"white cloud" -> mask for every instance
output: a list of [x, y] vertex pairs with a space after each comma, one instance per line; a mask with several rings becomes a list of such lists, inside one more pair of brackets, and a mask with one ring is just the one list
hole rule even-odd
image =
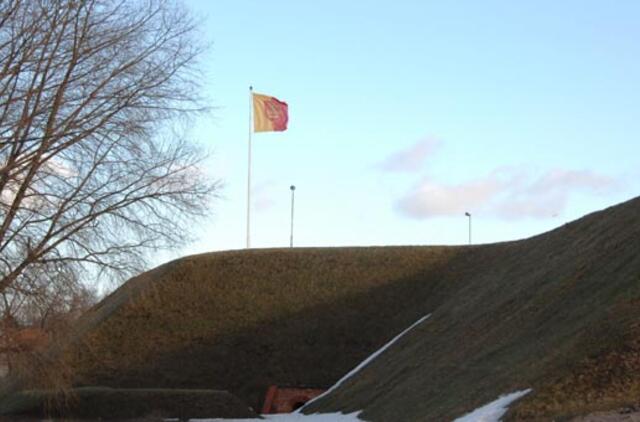
[[266, 182], [260, 183], [252, 187], [252, 209], [258, 212], [266, 211], [273, 207], [275, 202], [273, 198], [273, 189], [276, 184], [272, 181], [268, 181]]
[[497, 180], [487, 179], [456, 185], [448, 185], [429, 180], [425, 180], [419, 184], [407, 195], [399, 201], [397, 205], [400, 210], [407, 215], [414, 218], [423, 218], [461, 214], [468, 210], [477, 209], [496, 195], [502, 189]]
[[441, 144], [439, 140], [432, 138], [427, 138], [416, 143], [408, 148], [396, 152], [388, 156], [382, 161], [375, 166], [384, 172], [415, 172], [421, 170], [426, 160], [438, 150]]
[[476, 212], [503, 219], [512, 219], [533, 218], [538, 219], [549, 218], [561, 214], [565, 209], [571, 195], [578, 192], [600, 195], [609, 193], [617, 189], [620, 184], [619, 180], [587, 170], [575, 170], [553, 169], [540, 174], [535, 174], [514, 168], [499, 168], [487, 175], [472, 181], [455, 184], [445, 184], [428, 178], [419, 183], [396, 203], [397, 210], [411, 218], [422, 219], [443, 216], [458, 216], [467, 211]]

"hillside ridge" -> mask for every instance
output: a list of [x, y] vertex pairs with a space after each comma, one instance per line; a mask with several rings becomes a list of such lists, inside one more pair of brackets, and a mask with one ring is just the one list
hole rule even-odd
[[533, 392], [513, 406], [507, 417], [513, 420], [542, 420], [559, 419], [632, 404], [640, 391], [640, 306], [640, 217], [640, 198], [590, 214], [546, 233], [522, 240], [474, 246], [393, 246], [383, 247], [262, 249], [206, 253], [175, 260], [131, 279], [89, 312], [78, 325], [78, 340], [68, 352], [76, 368], [75, 386], [100, 385], [121, 388], [202, 388], [227, 390], [259, 410], [268, 385], [301, 385], [327, 388], [421, 316], [431, 317], [341, 386], [304, 410], [311, 412], [360, 411], [366, 421], [450, 421], [509, 392], [533, 388]]
[[476, 270], [456, 293], [432, 310], [430, 321], [408, 334], [387, 358], [374, 362], [342, 387], [309, 408], [308, 412], [364, 409], [362, 417], [368, 420], [451, 420], [512, 391], [533, 388], [533, 392], [513, 406], [507, 417], [512, 420], [560, 420], [599, 410], [610, 410], [636, 404], [640, 385], [640, 259], [640, 200], [634, 199], [567, 224], [548, 233], [507, 245], [486, 245], [467, 255], [467, 266]]

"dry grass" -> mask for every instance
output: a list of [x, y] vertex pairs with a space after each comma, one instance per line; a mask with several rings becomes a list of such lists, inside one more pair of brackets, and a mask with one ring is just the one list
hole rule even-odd
[[638, 402], [637, 342], [640, 337], [636, 325], [640, 319], [640, 256], [636, 250], [640, 240], [640, 200], [636, 199], [605, 211], [591, 215], [547, 234], [523, 241], [478, 247], [461, 252], [443, 274], [446, 285], [455, 286], [432, 308], [433, 316], [342, 388], [311, 407], [308, 411], [363, 410], [363, 418], [375, 421], [449, 421], [509, 392], [531, 387], [535, 392], [516, 403], [508, 416], [510, 420], [563, 420], [595, 410], [606, 410]]
[[[382, 248], [261, 250], [208, 254], [185, 258], [160, 269], [160, 275], [152, 272], [131, 281], [126, 293], [117, 292], [107, 302], [126, 296], [113, 315], [96, 311], [82, 344], [73, 358], [81, 375], [77, 382], [87, 385], [108, 385], [122, 387], [177, 387], [229, 389], [256, 408], [260, 406], [265, 391], [270, 384], [306, 384], [326, 387], [394, 333], [427, 310], [421, 303], [435, 287], [435, 282], [423, 281], [425, 270], [435, 276], [457, 252], [457, 248], [399, 248]], [[413, 287], [417, 281], [422, 286], [416, 295]]]
[[386, 341], [421, 316], [432, 312], [432, 317], [333, 394], [317, 402], [309, 411], [364, 410], [363, 417], [376, 421], [447, 421], [513, 390], [532, 387], [534, 392], [511, 407], [510, 420], [567, 420], [578, 415], [630, 405], [640, 397], [640, 329], [640, 254], [640, 200], [635, 200], [576, 221], [555, 231], [523, 241], [472, 247], [408, 247], [258, 250], [203, 254], [172, 262], [129, 281], [82, 319], [76, 342], [67, 355], [73, 364], [75, 385], [102, 385], [137, 388], [146, 387], [227, 389], [257, 409], [269, 384], [328, 387]]

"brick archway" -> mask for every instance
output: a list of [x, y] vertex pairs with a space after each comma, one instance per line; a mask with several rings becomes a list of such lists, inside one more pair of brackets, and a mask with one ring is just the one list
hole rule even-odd
[[298, 409], [312, 399], [323, 393], [325, 390], [315, 388], [301, 387], [280, 387], [272, 385], [267, 391], [262, 411], [263, 414], [290, 413]]

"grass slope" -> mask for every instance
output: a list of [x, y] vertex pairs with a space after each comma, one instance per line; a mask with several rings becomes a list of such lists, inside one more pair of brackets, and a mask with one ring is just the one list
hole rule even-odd
[[333, 393], [311, 406], [310, 411], [364, 411], [362, 418], [375, 421], [445, 421], [460, 416], [511, 391], [532, 387], [535, 391], [513, 406], [508, 416], [514, 420], [559, 420], [594, 410], [605, 410], [639, 401], [640, 383], [640, 253], [640, 200], [636, 199], [561, 227], [553, 232], [522, 241], [471, 247], [398, 247], [255, 250], [205, 254], [177, 260], [130, 280], [87, 315], [80, 325], [80, 338], [71, 354], [78, 371], [77, 385], [101, 385], [124, 388], [199, 388], [228, 390], [258, 410], [268, 384], [328, 387], [411, 323], [429, 312], [432, 316]]
[[332, 394], [312, 405], [308, 411], [363, 410], [362, 418], [377, 421], [442, 421], [451, 420], [495, 399], [502, 394], [531, 387], [535, 391], [511, 407], [508, 420], [567, 420], [576, 415], [638, 404], [640, 393], [640, 200], [636, 199], [591, 215], [546, 234], [523, 241], [470, 248], [451, 261], [460, 269], [441, 282], [449, 285], [449, 295], [430, 309], [432, 317], [401, 340], [395, 347]]
[[439, 295], [438, 280], [460, 248], [394, 247], [389, 248], [305, 249], [263, 250], [215, 253], [193, 256], [173, 262], [133, 279], [101, 303], [83, 322], [83, 340], [73, 359], [80, 373], [77, 384], [137, 388], [208, 388], [228, 390], [259, 410], [269, 384], [329, 387], [337, 379], [429, 308], [428, 303]]

